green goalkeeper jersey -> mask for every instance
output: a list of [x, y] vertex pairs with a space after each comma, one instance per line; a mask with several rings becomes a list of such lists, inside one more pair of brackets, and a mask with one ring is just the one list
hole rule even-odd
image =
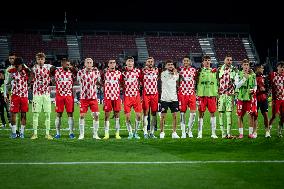
[[214, 97], [212, 96], [217, 96], [218, 87], [217, 84], [216, 69], [208, 68], [202, 68], [200, 72], [199, 72], [197, 88], [197, 95], [203, 97], [201, 96]]

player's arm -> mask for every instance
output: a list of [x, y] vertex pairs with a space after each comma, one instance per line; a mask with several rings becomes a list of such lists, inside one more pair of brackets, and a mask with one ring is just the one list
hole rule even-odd
[[7, 86], [11, 84], [11, 82], [13, 79], [11, 73], [9, 72], [11, 74], [7, 74], [8, 76], [8, 78], [5, 78], [4, 87], [3, 95], [4, 95], [5, 102], [8, 102], [8, 97], [7, 99], [8, 95], [7, 96], [8, 92]]
[[238, 89], [246, 82], [247, 78], [246, 77], [240, 78], [239, 74], [237, 74], [235, 78], [235, 83], [236, 89]]

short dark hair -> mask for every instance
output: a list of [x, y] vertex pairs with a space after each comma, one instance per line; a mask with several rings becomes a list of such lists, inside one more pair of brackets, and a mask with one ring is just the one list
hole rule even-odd
[[64, 62], [68, 62], [70, 60], [66, 57], [63, 58], [59, 61]]
[[202, 62], [205, 60], [210, 59], [211, 61], [211, 57], [208, 55], [204, 55], [202, 58]]
[[278, 66], [283, 67], [284, 67], [284, 61], [281, 61], [277, 63], [277, 67], [280, 67]]
[[165, 62], [165, 64], [170, 63], [174, 63], [173, 60], [169, 59], [168, 58]]
[[183, 57], [183, 59], [188, 58], [189, 59], [191, 58], [187, 55]]
[[242, 62], [242, 64], [246, 63], [250, 63], [248, 59], [243, 59]]
[[16, 53], [14, 52], [9, 52], [9, 56], [16, 56]]
[[24, 62], [22, 58], [20, 57], [16, 57], [14, 61], [14, 65], [17, 66], [18, 65], [22, 65]]
[[134, 57], [130, 56], [127, 56], [125, 60], [126, 62], [128, 59], [132, 59], [134, 62]]
[[256, 69], [262, 67], [263, 66], [264, 68], [264, 65], [262, 64], [257, 64], [254, 66]]
[[233, 57], [232, 56], [231, 54], [226, 54], [225, 58], [229, 57]]

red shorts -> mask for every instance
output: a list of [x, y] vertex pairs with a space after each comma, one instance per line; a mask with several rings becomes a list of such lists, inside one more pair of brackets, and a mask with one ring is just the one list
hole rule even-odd
[[154, 94], [146, 95], [147, 94], [143, 95], [143, 110], [146, 111], [144, 110], [149, 110], [149, 108], [151, 108], [151, 112], [157, 112], [158, 110], [158, 94]]
[[96, 99], [80, 99], [80, 113], [86, 113], [88, 111], [88, 107], [90, 107], [92, 113], [93, 112], [99, 112], [98, 105], [98, 100]]
[[272, 103], [272, 113], [273, 115], [280, 114], [280, 115], [284, 114], [284, 100], [273, 100]]
[[10, 112], [14, 113], [23, 112], [28, 112], [29, 107], [28, 102], [28, 98], [26, 97], [20, 97], [16, 95], [12, 95], [11, 97]]
[[252, 101], [245, 101], [237, 100], [237, 115], [240, 116], [244, 116], [246, 112], [250, 114], [252, 114], [257, 115], [254, 113], [257, 113], [257, 109], [256, 106], [254, 106]]
[[139, 93], [138, 95], [134, 97], [124, 96], [124, 112], [127, 113], [131, 112], [131, 107], [133, 106], [135, 112], [137, 113], [141, 113], [142, 109], [141, 101]]
[[116, 100], [104, 99], [104, 110], [105, 112], [109, 112], [113, 110], [115, 112], [119, 112], [121, 109], [121, 100], [120, 98]]
[[216, 97], [200, 97], [198, 98], [199, 102], [199, 110], [200, 112], [204, 112], [206, 111], [206, 107], [207, 107], [209, 112], [212, 113], [216, 112], [217, 108], [217, 104], [216, 104], [217, 102]]
[[66, 109], [67, 114], [68, 113], [70, 113], [74, 112], [74, 97], [72, 96], [64, 96], [56, 95], [55, 100], [55, 111], [58, 113], [62, 113], [64, 110], [64, 105]]
[[187, 111], [187, 107], [191, 108], [189, 109], [195, 111], [196, 109], [196, 96], [194, 95], [187, 95], [179, 94], [179, 106], [180, 112], [185, 112]]

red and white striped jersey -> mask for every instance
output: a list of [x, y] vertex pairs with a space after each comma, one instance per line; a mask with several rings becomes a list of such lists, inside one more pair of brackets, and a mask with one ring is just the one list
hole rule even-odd
[[49, 88], [50, 82], [50, 68], [53, 67], [49, 64], [44, 64], [41, 68], [39, 65], [35, 65], [32, 70], [34, 74], [33, 83], [33, 95], [50, 95], [50, 86]]
[[55, 74], [56, 90], [56, 94], [63, 96], [73, 96], [73, 89], [74, 79], [75, 77], [71, 70], [68, 69], [66, 72], [63, 68], [57, 68], [59, 69], [55, 70]]
[[284, 75], [280, 75], [280, 74], [276, 72], [272, 72], [270, 75], [270, 81], [272, 89], [272, 95], [274, 100], [284, 100]]
[[179, 92], [183, 95], [193, 95], [195, 94], [195, 90], [196, 80], [197, 72], [195, 68], [191, 67], [187, 68], [183, 67], [180, 68], [180, 74], [179, 72], [180, 77], [180, 81]]
[[81, 70], [80, 70], [77, 75], [77, 80], [79, 81], [80, 85], [80, 99], [97, 99], [97, 82], [100, 82], [100, 73], [98, 69], [97, 68], [93, 68], [91, 71], [87, 71], [87, 69], [85, 68]]
[[124, 90], [125, 96], [130, 96], [130, 97], [134, 96], [138, 96], [137, 95], [139, 91], [139, 84], [141, 75], [141, 71], [139, 69], [135, 68], [131, 69], [133, 70], [128, 70], [126, 67], [124, 72], [123, 72]]
[[143, 94], [148, 94], [146, 95], [152, 94], [156, 94], [158, 93], [157, 86], [157, 81], [159, 73], [159, 70], [156, 68], [152, 68], [154, 69], [143, 69], [142, 73], [143, 75], [142, 79], [143, 83]]
[[12, 95], [16, 95], [20, 97], [28, 97], [28, 75], [26, 71], [25, 70], [21, 70], [19, 73], [18, 71], [11, 73], [11, 75], [10, 76], [12, 80], [11, 85], [12, 83]]
[[227, 67], [223, 69], [223, 72], [221, 78], [220, 76], [219, 85], [219, 93], [221, 94], [225, 94], [230, 95], [234, 94], [234, 84], [233, 79], [235, 78], [230, 78], [230, 72], [233, 71], [231, 68], [227, 68]]
[[122, 77], [122, 73], [118, 70], [113, 71], [107, 70], [106, 71], [103, 76], [104, 82], [104, 97], [105, 99], [116, 100], [120, 98], [120, 84]]

